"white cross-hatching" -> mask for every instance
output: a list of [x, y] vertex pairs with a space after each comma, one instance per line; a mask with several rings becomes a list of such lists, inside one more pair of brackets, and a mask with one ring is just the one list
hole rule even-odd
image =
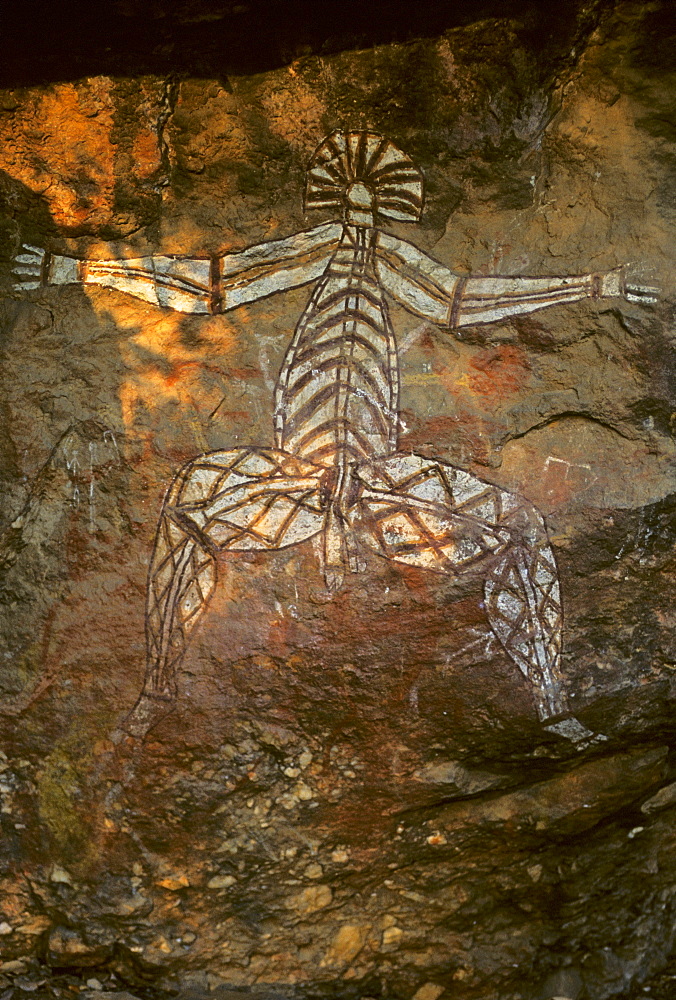
[[627, 283], [624, 269], [572, 277], [460, 277], [410, 243], [379, 229], [376, 221], [418, 222], [423, 208], [423, 175], [412, 160], [387, 138], [370, 131], [335, 131], [321, 142], [308, 165], [305, 208], [335, 210], [342, 217], [288, 237], [204, 260], [166, 256], [84, 262], [25, 245], [15, 267], [22, 288], [79, 282], [113, 288], [166, 308], [192, 313], [217, 314], [289, 289], [315, 283], [287, 352], [275, 387], [274, 446], [247, 446], [201, 454], [179, 471], [165, 498], [149, 572], [147, 598], [147, 671], [143, 693], [128, 722], [131, 731], [144, 732], [157, 702], [176, 700], [177, 672], [189, 639], [216, 588], [217, 554], [224, 551], [274, 551], [314, 539], [319, 545], [327, 589], [338, 590], [348, 574], [363, 572], [367, 550], [398, 563], [456, 577], [471, 566], [483, 572], [486, 615], [493, 633], [531, 684], [538, 715], [575, 740], [591, 735], [570, 714], [561, 674], [562, 608], [557, 567], [541, 514], [528, 501], [449, 464], [398, 449], [399, 369], [397, 346], [387, 307], [388, 296], [418, 317], [458, 336], [460, 329], [587, 298], [622, 296], [634, 301], [654, 301], [654, 288]]

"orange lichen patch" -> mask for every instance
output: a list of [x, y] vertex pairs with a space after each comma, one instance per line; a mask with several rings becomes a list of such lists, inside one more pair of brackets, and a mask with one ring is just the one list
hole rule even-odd
[[161, 163], [157, 136], [154, 131], [146, 130], [135, 135], [131, 149], [134, 171], [139, 177], [144, 178], [151, 176], [157, 171]]
[[44, 195], [55, 223], [67, 228], [78, 226], [89, 219], [109, 214], [112, 205], [114, 178], [114, 147], [110, 138], [114, 110], [110, 92], [111, 84], [107, 78], [99, 77], [77, 84], [57, 84], [24, 106], [23, 113], [8, 117], [0, 132], [0, 168], [32, 190]]

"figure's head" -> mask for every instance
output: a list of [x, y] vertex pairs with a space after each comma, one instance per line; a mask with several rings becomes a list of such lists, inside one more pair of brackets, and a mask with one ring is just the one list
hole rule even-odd
[[414, 223], [420, 219], [423, 202], [423, 176], [413, 161], [388, 139], [376, 133], [365, 131], [345, 132], [337, 130], [324, 139], [316, 149], [308, 166], [305, 200], [305, 208], [340, 208], [346, 223], [372, 227], [378, 217]]

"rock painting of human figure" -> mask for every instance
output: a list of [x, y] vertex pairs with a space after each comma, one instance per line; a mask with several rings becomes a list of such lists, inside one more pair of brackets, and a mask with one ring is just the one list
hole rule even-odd
[[418, 222], [423, 208], [423, 175], [415, 163], [386, 136], [362, 130], [333, 132], [319, 144], [308, 165], [304, 207], [335, 211], [337, 219], [293, 235], [208, 259], [161, 256], [103, 261], [77, 260], [25, 245], [15, 263], [19, 289], [76, 282], [113, 288], [167, 309], [196, 314], [217, 314], [303, 285], [313, 286], [283, 362], [275, 388], [273, 442], [219, 450], [197, 456], [178, 472], [164, 500], [149, 570], [146, 609], [147, 666], [143, 691], [125, 726], [138, 737], [177, 696], [177, 674], [188, 644], [217, 586], [217, 554], [232, 551], [276, 551], [314, 539], [328, 592], [334, 593], [364, 570], [366, 551], [390, 561], [457, 578], [470, 568], [483, 572], [486, 616], [492, 632], [531, 686], [539, 719], [549, 728], [582, 744], [592, 736], [571, 714], [561, 672], [563, 613], [556, 561], [541, 513], [528, 501], [445, 462], [398, 449], [399, 367], [396, 339], [388, 311], [388, 299], [458, 339], [465, 328], [584, 299], [623, 297], [635, 301], [654, 301], [654, 288], [628, 283], [624, 269], [566, 277], [462, 277], [406, 241], [380, 228], [389, 221]]

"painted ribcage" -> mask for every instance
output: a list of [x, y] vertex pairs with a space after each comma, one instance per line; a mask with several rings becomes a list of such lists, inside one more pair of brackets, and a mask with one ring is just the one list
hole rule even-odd
[[276, 419], [279, 444], [284, 450], [322, 465], [333, 466], [389, 453], [395, 448], [398, 395], [398, 370], [395, 341], [382, 291], [375, 279], [364, 246], [341, 245], [324, 276], [318, 284], [300, 321], [280, 375], [277, 394]]

